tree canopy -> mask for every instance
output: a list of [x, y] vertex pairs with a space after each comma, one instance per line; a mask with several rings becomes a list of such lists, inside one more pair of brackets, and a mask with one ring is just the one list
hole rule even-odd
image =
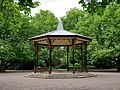
[[[119, 37], [120, 33], [119, 26], [119, 11], [120, 5], [116, 3], [112, 3], [105, 9], [103, 15], [99, 15], [96, 13], [92, 14], [94, 15], [87, 13], [89, 12], [79, 10], [73, 9], [70, 10], [65, 17], [62, 17], [63, 23], [66, 23], [66, 25], [70, 25], [65, 27], [66, 28], [70, 28], [68, 27], [70, 26], [72, 27], [71, 30], [75, 32], [80, 34], [89, 36], [93, 38], [93, 40], [89, 46], [88, 48], [89, 54], [89, 60], [92, 60], [92, 64], [93, 64], [97, 67], [101, 67], [108, 68], [112, 67], [112, 66], [115, 62], [119, 62], [119, 59], [118, 59], [120, 55], [120, 47], [119, 43], [120, 39]], [[80, 19], [76, 22], [75, 23], [74, 21], [75, 25], [71, 25], [74, 24], [70, 22], [73, 22], [71, 21], [77, 18], [79, 18]], [[75, 12], [80, 13], [76, 16], [73, 16], [73, 13], [71, 12]], [[120, 65], [118, 64], [117, 64], [118, 66]], [[83, 18], [80, 18], [81, 17]]]
[[96, 12], [98, 13], [96, 14], [102, 15], [106, 7], [112, 3], [110, 2], [114, 2], [119, 4], [120, 2], [120, 0], [80, 0], [79, 3], [80, 4], [82, 4], [82, 7], [90, 13], [92, 13], [92, 14]]
[[[16, 2], [13, 0], [0, 0], [0, 54], [0, 71], [4, 71], [6, 67], [6, 69], [33, 69], [33, 65], [34, 53], [33, 44], [28, 41], [28, 38], [46, 33], [56, 29], [57, 27], [58, 20], [54, 15], [53, 13], [47, 10], [46, 11], [42, 10], [39, 11], [35, 16], [31, 16], [30, 11], [30, 9], [35, 7], [39, 5], [39, 3], [37, 2], [32, 3], [32, 0], [19, 0]], [[97, 68], [117, 68], [119, 72], [120, 70], [120, 37], [119, 39], [120, 33], [120, 29], [119, 31], [120, 25], [120, 7], [119, 0], [104, 0], [100, 1], [96, 0], [90, 0], [83, 1], [85, 0], [80, 0], [80, 2], [85, 10], [80, 10], [76, 8], [70, 9], [66, 14], [66, 16], [60, 18], [63, 20], [64, 29], [70, 31], [87, 36], [89, 36], [93, 38], [93, 40], [90, 44], [88, 48], [88, 59], [92, 62], [87, 64], [93, 65]], [[64, 68], [66, 67], [66, 55], [64, 52], [66, 51], [66, 47], [57, 47], [51, 50], [55, 51], [52, 53], [52, 58], [55, 60], [51, 63], [54, 64], [51, 66], [56, 67], [56, 65], [59, 65], [59, 67]], [[43, 46], [38, 49], [42, 52], [39, 53], [39, 65], [44, 66], [45, 66], [45, 62], [47, 65], [48, 55], [48, 49]], [[79, 58], [80, 60], [80, 47], [76, 47], [75, 54], [75, 62], [79, 62], [80, 64]], [[69, 57], [71, 63], [72, 65], [72, 59], [73, 58]], [[70, 54], [71, 56], [71, 52], [69, 52]]]
[[[54, 15], [50, 12], [49, 11], [45, 11], [41, 10], [39, 14], [37, 14], [33, 17], [30, 16], [30, 11], [27, 9], [22, 7], [19, 3], [15, 3], [11, 1], [3, 1], [2, 4], [0, 15], [0, 61], [1, 65], [0, 67], [0, 71], [4, 71], [3, 67], [7, 69], [32, 69], [34, 64], [33, 62], [34, 56], [34, 51], [33, 46], [28, 40], [28, 38], [35, 35], [39, 35], [43, 33], [45, 33], [56, 28], [57, 20]], [[45, 26], [47, 25], [48, 27]], [[39, 17], [40, 16], [42, 17]], [[36, 22], [37, 21], [39, 22]]]

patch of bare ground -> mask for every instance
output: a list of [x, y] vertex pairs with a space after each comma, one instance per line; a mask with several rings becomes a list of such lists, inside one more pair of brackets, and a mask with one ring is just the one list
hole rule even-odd
[[12, 73], [8, 72], [10, 73], [0, 73], [0, 90], [120, 90], [120, 73], [110, 72], [91, 72], [97, 75], [97, 77], [84, 78], [76, 79], [49, 79], [33, 78], [29, 78], [24, 76], [28, 74], [32, 72], [16, 72]]

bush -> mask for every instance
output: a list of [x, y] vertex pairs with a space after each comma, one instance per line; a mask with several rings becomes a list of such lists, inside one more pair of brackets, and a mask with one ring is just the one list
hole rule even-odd
[[80, 68], [80, 64], [79, 63], [75, 63], [74, 66], [76, 69]]
[[98, 60], [93, 60], [92, 62], [92, 66], [93, 64], [96, 68], [100, 68], [107, 69], [113, 68], [117, 65], [116, 64], [114, 61], [107, 59], [96, 59]]

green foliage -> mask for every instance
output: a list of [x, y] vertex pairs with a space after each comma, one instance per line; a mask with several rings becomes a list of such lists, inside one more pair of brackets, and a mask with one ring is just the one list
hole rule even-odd
[[38, 66], [43, 67], [47, 66], [45, 65], [45, 61], [43, 60], [39, 60], [38, 62]]
[[37, 6], [35, 5], [39, 6], [39, 2], [33, 2], [33, 0], [18, 0], [18, 5], [25, 6], [23, 7], [29, 8], [27, 6], [34, 8]]
[[79, 63], [75, 63], [74, 66], [77, 70], [78, 69], [80, 68], [80, 64]]
[[[30, 13], [31, 8], [35, 8], [39, 6], [40, 2], [36, 2], [38, 1], [34, 2], [31, 0], [0, 0], [0, 10], [5, 10], [10, 7], [9, 6], [9, 5], [13, 5], [14, 4], [18, 6], [16, 7], [21, 7], [17, 10], [19, 11], [19, 10], [23, 12], [21, 13], [25, 12], [24, 13], [29, 15]], [[7, 7], [6, 8], [6, 6], [7, 6]]]
[[61, 49], [59, 46], [58, 47], [54, 47], [52, 51], [52, 65], [56, 68], [60, 68], [63, 64], [61, 57], [63, 57], [64, 60], [64, 56], [65, 55], [61, 54], [65, 52], [62, 50]]
[[98, 66], [102, 64], [101, 62], [105, 61], [104, 62], [104, 66], [107, 68], [112, 68], [110, 67], [115, 65], [111, 65], [112, 60], [113, 61], [117, 62], [116, 61], [115, 59], [120, 56], [120, 43], [119, 45], [120, 40], [119, 35], [120, 37], [119, 22], [120, 22], [119, 17], [120, 5], [119, 5], [115, 3], [111, 3], [104, 11], [104, 14], [101, 16], [96, 13], [95, 13], [92, 15], [86, 12], [87, 11], [82, 11], [78, 10], [77, 12], [81, 12], [78, 15], [78, 17], [82, 17], [81, 16], [83, 17], [76, 22], [75, 21], [76, 25], [71, 25], [73, 24], [69, 21], [76, 19], [76, 17], [69, 18], [73, 15], [69, 13], [77, 10], [72, 9], [74, 10], [72, 11], [70, 10], [68, 14], [70, 16], [66, 15], [68, 17], [64, 17], [61, 19], [66, 20], [62, 22], [66, 22], [72, 27], [72, 31], [76, 32], [76, 33], [92, 37], [93, 39], [93, 40], [88, 47], [88, 60], [92, 60], [97, 63], [93, 63], [93, 65], [97, 65], [98, 62], [99, 64]]
[[88, 11], [88, 12], [92, 14], [96, 13], [100, 15], [102, 15], [106, 7], [112, 3], [113, 2], [118, 3], [119, 5], [120, 1], [120, 0], [80, 0], [79, 3], [80, 4], [82, 4], [83, 9]]
[[93, 65], [97, 68], [109, 69], [110, 68], [116, 68], [116, 62], [112, 61], [112, 59], [108, 57], [109, 58], [102, 58], [104, 57], [97, 59], [98, 60], [94, 60], [92, 61], [92, 65]]
[[58, 20], [57, 19], [54, 15], [54, 14], [47, 10], [48, 11], [40, 10], [40, 12], [38, 13], [32, 18], [31, 23], [31, 30], [28, 32], [32, 35], [29, 36], [41, 35], [41, 34], [49, 32], [56, 29], [57, 28], [57, 24]]
[[[58, 20], [54, 15], [54, 14], [47, 10], [46, 11], [42, 10], [39, 10], [41, 11], [34, 16], [32, 18], [30, 22], [30, 25], [31, 27], [28, 32], [29, 33], [29, 37], [35, 36], [50, 32], [50, 31], [55, 30], [56, 30], [57, 26]], [[39, 48], [39, 52], [40, 50], [39, 57], [39, 61], [38, 59], [40, 66], [44, 66], [48, 67], [49, 61], [49, 51], [48, 47], [42, 46], [40, 47]], [[55, 57], [56, 53], [56, 48], [55, 50], [53, 49], [54, 50], [53, 57], [52, 66], [56, 66], [57, 62], [58, 59]]]
[[3, 40], [0, 39], [0, 59], [2, 59], [9, 60], [14, 58], [15, 54], [13, 51], [13, 48], [7, 41]]
[[72, 8], [74, 9], [69, 9], [71, 10], [67, 12], [67, 15], [61, 18], [63, 22], [64, 28], [66, 30], [73, 30], [73, 29], [76, 25], [79, 20], [83, 17], [83, 14], [80, 12], [83, 12], [76, 8]]
[[[94, 60], [106, 60], [106, 63], [108, 59], [106, 58], [109, 58], [109, 60], [113, 60], [113, 58], [115, 62], [115, 58], [119, 56], [120, 55], [119, 50], [120, 50], [119, 46], [120, 47], [119, 43], [120, 39], [119, 38], [120, 32], [119, 27], [120, 29], [119, 24], [119, 9], [120, 5], [114, 4], [113, 4], [111, 5], [105, 9], [104, 15], [100, 17], [100, 19], [99, 20], [95, 19], [96, 26], [95, 30], [97, 31], [95, 32], [96, 38], [94, 35], [94, 39], [95, 38], [97, 42], [96, 43], [97, 47], [93, 50], [96, 50], [91, 53], [93, 53], [92, 55], [92, 59]], [[99, 61], [101, 62], [103, 61]]]
[[[6, 68], [19, 69], [31, 69], [33, 68], [33, 64], [34, 54], [33, 46], [28, 40], [28, 38], [34, 36], [49, 32], [56, 29], [57, 27], [58, 20], [54, 15], [54, 14], [47, 10], [47, 11], [42, 10], [34, 16], [31, 19], [30, 14], [30, 10], [31, 6], [33, 8], [37, 6], [38, 4], [37, 2], [33, 3], [32, 0], [20, 0], [14, 4], [13, 0], [1, 0], [0, 3], [0, 56], [0, 60], [1, 60], [5, 63], [6, 67]], [[64, 29], [83, 35], [89, 36], [93, 38], [93, 40], [88, 47], [88, 60], [92, 60], [92, 65], [94, 65], [98, 68], [102, 67], [105, 68], [112, 68], [116, 65], [115, 62], [119, 63], [120, 51], [120, 37], [119, 39], [120, 33], [120, 9], [120, 5], [115, 3], [116, 2], [109, 3], [112, 1], [108, 0], [106, 3], [106, 0], [102, 0], [102, 2], [96, 2], [96, 0], [91, 0], [91, 1], [87, 3], [82, 0], [80, 2], [87, 11], [84, 10], [84, 11], [74, 8], [67, 12], [67, 15], [61, 18], [63, 20], [64, 28]], [[56, 68], [66, 68], [66, 47], [54, 47], [52, 50], [52, 66]], [[46, 66], [48, 67], [49, 54], [49, 50], [46, 46], [43, 46], [39, 47], [39, 60], [38, 64], [41, 66]], [[78, 63], [82, 63], [84, 62], [80, 60], [81, 56], [80, 51], [80, 46], [79, 46], [75, 48], [75, 64], [76, 68], [78, 67]], [[71, 64], [71, 67], [73, 63], [72, 58], [72, 48], [69, 48], [69, 60], [71, 60], [70, 66]], [[88, 13], [88, 12], [92, 13], [92, 15]], [[119, 3], [118, 0], [117, 3]], [[22, 13], [25, 12], [27, 13]], [[102, 15], [97, 15], [100, 14]]]
[[14, 68], [15, 68], [14, 66], [20, 67], [24, 67], [22, 66], [20, 65], [22, 65], [26, 62], [28, 62], [32, 60], [33, 58], [31, 46], [28, 41], [28, 31], [30, 28], [30, 21], [29, 23], [30, 18], [27, 14], [21, 13], [21, 7], [17, 4], [11, 1], [6, 0], [4, 1], [2, 0], [1, 4], [0, 13], [0, 48], [1, 46], [0, 55], [1, 56], [0, 59], [2, 59], [4, 61], [4, 65], [5, 65], [7, 69], [8, 67], [13, 65]]

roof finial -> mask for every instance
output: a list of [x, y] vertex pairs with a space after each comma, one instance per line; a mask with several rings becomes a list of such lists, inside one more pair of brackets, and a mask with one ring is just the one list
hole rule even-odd
[[58, 25], [57, 30], [63, 30], [63, 28], [62, 21], [60, 19]]

